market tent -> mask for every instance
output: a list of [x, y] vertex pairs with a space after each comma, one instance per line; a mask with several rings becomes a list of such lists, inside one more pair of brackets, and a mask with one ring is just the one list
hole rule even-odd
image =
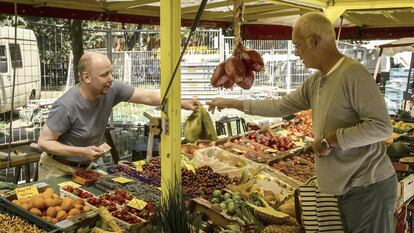
[[[245, 6], [245, 12], [244, 16], [245, 24], [242, 28], [242, 37], [246, 39], [289, 39], [292, 25], [300, 15], [310, 11], [321, 11], [331, 19], [338, 28], [342, 24], [341, 38], [364, 39], [384, 39], [414, 36], [414, 0], [367, 0], [363, 1], [357, 0], [244, 0]], [[103, 20], [142, 24], [160, 24], [160, 0], [19, 0], [17, 10], [18, 15], [26, 15], [90, 20]], [[236, 0], [210, 0], [201, 18], [201, 24], [210, 27], [230, 27], [233, 22], [233, 5]], [[189, 26], [194, 18], [201, 0], [181, 0], [181, 12], [182, 24]], [[0, 0], [0, 13], [14, 14], [13, 0]]]
[[[379, 50], [380, 49], [374, 74], [374, 77], [378, 77], [377, 76], [382, 58], [382, 56], [393, 56], [398, 53], [405, 52], [411, 52], [411, 59], [410, 68], [408, 72], [407, 81], [407, 83], [405, 93], [408, 93], [410, 80], [411, 80], [412, 72], [413, 67], [414, 69], [414, 37], [409, 37], [407, 38], [403, 38], [387, 43], [378, 46]], [[404, 104], [403, 109], [405, 109], [406, 105], [406, 100], [410, 98], [406, 97], [408, 96], [404, 97]]]

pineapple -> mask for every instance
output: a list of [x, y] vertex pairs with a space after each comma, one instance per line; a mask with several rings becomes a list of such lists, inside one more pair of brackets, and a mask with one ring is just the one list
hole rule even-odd
[[268, 225], [260, 232], [263, 233], [298, 233], [300, 232], [300, 228], [298, 226], [280, 225]]

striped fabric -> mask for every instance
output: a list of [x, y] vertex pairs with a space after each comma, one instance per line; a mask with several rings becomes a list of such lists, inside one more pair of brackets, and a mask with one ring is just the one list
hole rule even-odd
[[337, 198], [333, 195], [324, 194], [319, 191], [317, 184], [316, 177], [310, 179], [307, 183], [299, 187], [298, 192], [298, 198], [301, 216], [300, 216], [304, 231], [305, 233], [321, 232], [344, 233], [340, 214], [337, 202]]

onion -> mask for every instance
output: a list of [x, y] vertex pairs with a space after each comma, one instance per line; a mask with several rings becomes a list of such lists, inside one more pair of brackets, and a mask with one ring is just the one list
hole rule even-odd
[[[221, 62], [215, 69], [210, 80], [210, 82], [213, 87], [217, 87], [221, 85], [217, 83], [219, 82], [221, 77], [225, 74], [225, 72], [224, 68], [225, 62]], [[222, 83], [224, 83], [223, 81]]]
[[245, 48], [244, 48], [241, 53], [241, 55], [242, 59], [248, 70], [252, 70], [258, 72], [263, 71], [264, 69], [264, 64], [263, 60], [261, 56], [257, 51]]
[[227, 76], [236, 83], [237, 83], [243, 80], [245, 76], [246, 72], [246, 68], [243, 62], [240, 58], [233, 56], [232, 56], [226, 60], [225, 65], [225, 70], [226, 76]]
[[254, 82], [254, 74], [252, 70], [247, 70], [246, 77], [240, 82], [236, 84], [238, 85], [242, 88], [247, 90], [251, 88]]

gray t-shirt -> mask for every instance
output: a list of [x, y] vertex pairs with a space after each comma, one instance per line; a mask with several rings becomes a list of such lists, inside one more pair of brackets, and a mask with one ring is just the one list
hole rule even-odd
[[[114, 80], [111, 87], [106, 95], [101, 95], [96, 101], [92, 102], [86, 100], [81, 96], [79, 84], [76, 86], [70, 89], [62, 96], [55, 101], [50, 112], [46, 122], [47, 125], [51, 130], [63, 133], [58, 139], [58, 141], [66, 145], [83, 147], [92, 145], [99, 146], [103, 141], [103, 137], [112, 108], [119, 103], [123, 101], [127, 101], [132, 95], [135, 88], [120, 81]], [[67, 156], [65, 160], [82, 163], [87, 161], [78, 156]]]
[[312, 108], [313, 126], [315, 139], [320, 139], [331, 130], [335, 130], [339, 144], [339, 148], [334, 148], [327, 157], [316, 157], [316, 172], [320, 190], [325, 193], [340, 195], [355, 187], [366, 186], [391, 177], [395, 171], [389, 158], [386, 154], [386, 148], [383, 140], [391, 135], [392, 131], [391, 123], [383, 97], [373, 78], [364, 66], [346, 56], [344, 60], [333, 72], [324, 77], [320, 71], [306, 79], [302, 86], [280, 99], [260, 100], [244, 100], [244, 109], [245, 113], [267, 116], [282, 116]]

